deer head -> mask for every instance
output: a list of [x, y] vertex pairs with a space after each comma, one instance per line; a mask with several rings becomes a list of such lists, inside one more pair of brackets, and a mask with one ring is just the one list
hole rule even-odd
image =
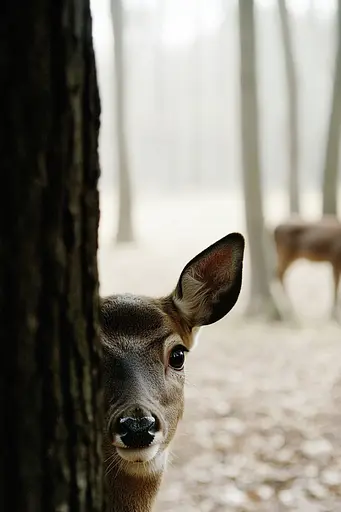
[[[112, 510], [148, 511], [154, 499], [167, 458], [168, 447], [173, 438], [184, 408], [185, 361], [188, 352], [192, 351], [199, 328], [216, 322], [225, 316], [235, 305], [241, 289], [244, 246], [244, 238], [239, 233], [232, 233], [213, 244], [198, 255], [185, 266], [174, 290], [170, 295], [160, 298], [129, 295], [116, 295], [104, 298], [101, 303], [101, 338], [103, 346], [106, 414], [105, 435], [105, 451], [107, 473], [118, 476], [108, 486], [121, 488], [113, 492], [115, 503]], [[134, 491], [139, 488], [137, 499], [139, 503], [134, 505]], [[118, 502], [126, 502], [130, 503], [128, 509]]]

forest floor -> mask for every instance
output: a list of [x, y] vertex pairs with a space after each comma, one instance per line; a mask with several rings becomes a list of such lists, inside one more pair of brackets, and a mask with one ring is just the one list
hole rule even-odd
[[[248, 292], [248, 258], [246, 254], [244, 286], [238, 304], [227, 318], [203, 330], [198, 346], [188, 358], [185, 415], [172, 446], [173, 455], [159, 496], [156, 512], [218, 512], [241, 511], [274, 512], [289, 511], [312, 512], [341, 512], [341, 328], [327, 320], [332, 293], [330, 270], [327, 265], [298, 262], [288, 274], [287, 289], [293, 305], [300, 317], [300, 326], [295, 328], [282, 324], [267, 324], [245, 320], [242, 315]], [[135, 245], [117, 248], [110, 237], [110, 223], [104, 226], [102, 217], [99, 263], [102, 295], [123, 291], [159, 295], [172, 289], [184, 264], [205, 246], [232, 230], [245, 230], [238, 209], [219, 199], [199, 203], [191, 202], [158, 204], [156, 216], [151, 203], [137, 211], [138, 241]]]

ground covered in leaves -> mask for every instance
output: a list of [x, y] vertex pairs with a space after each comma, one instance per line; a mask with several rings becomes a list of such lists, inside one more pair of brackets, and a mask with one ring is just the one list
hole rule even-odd
[[[246, 512], [250, 511], [265, 512], [299, 511], [304, 512], [341, 512], [341, 328], [328, 322], [332, 294], [330, 268], [323, 264], [296, 263], [287, 276], [288, 294], [302, 321], [299, 328], [291, 328], [286, 325], [269, 325], [244, 320], [242, 314], [249, 291], [249, 266], [246, 252], [243, 289], [237, 306], [227, 318], [203, 330], [197, 349], [189, 355], [187, 365], [186, 412], [172, 447], [173, 456], [159, 496], [156, 512]], [[184, 264], [207, 245], [230, 231], [239, 230], [245, 232], [241, 215], [242, 205], [233, 198], [228, 202], [225, 197], [212, 199], [185, 197], [182, 202], [151, 201], [134, 211], [137, 224], [137, 244], [117, 249], [113, 243], [113, 227], [110, 221], [113, 201], [102, 201], [101, 242], [99, 257], [101, 294], [127, 291], [144, 294], [159, 295], [169, 292], [174, 286]], [[280, 216], [277, 197], [272, 197], [268, 209], [272, 220]], [[307, 202], [312, 214], [316, 206]]]
[[207, 328], [196, 351], [188, 361], [188, 383], [186, 393], [186, 414], [174, 444], [174, 457], [165, 479], [157, 510], [165, 512], [177, 510], [187, 512], [249, 511], [270, 512], [286, 510], [336, 512], [341, 509], [341, 340], [340, 329], [332, 326], [294, 331], [283, 327], [271, 327], [254, 324], [235, 326], [222, 322], [219, 327]]

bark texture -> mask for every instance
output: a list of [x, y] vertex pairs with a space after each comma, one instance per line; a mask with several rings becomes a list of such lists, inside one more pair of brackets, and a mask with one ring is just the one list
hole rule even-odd
[[115, 117], [116, 123], [117, 145], [118, 179], [119, 191], [119, 207], [118, 218], [117, 243], [132, 242], [134, 238], [133, 234], [132, 215], [132, 196], [126, 136], [125, 95], [124, 74], [124, 54], [123, 33], [124, 21], [122, 0], [111, 0], [111, 5], [112, 19], [115, 43], [115, 76], [116, 110]]
[[243, 180], [245, 199], [245, 212], [251, 267], [251, 281], [250, 298], [247, 310], [247, 315], [264, 315], [270, 318], [278, 317], [278, 313], [270, 291], [268, 263], [268, 254], [265, 250], [266, 246], [266, 235], [264, 227], [262, 204], [261, 176], [259, 146], [257, 89], [256, 66], [256, 47], [254, 9], [254, 2], [250, 0], [239, 0], [240, 68], [241, 90], [241, 129]]
[[339, 155], [341, 128], [341, 0], [338, 0], [337, 23], [337, 42], [336, 59], [334, 79], [330, 117], [327, 138], [327, 143], [324, 167], [323, 184], [323, 196], [322, 213], [325, 214], [337, 215], [338, 177]]
[[1, 361], [1, 509], [25, 512], [85, 512], [102, 510], [101, 376], [99, 369], [100, 352], [97, 328], [98, 303], [97, 234], [99, 215], [97, 184], [99, 173], [97, 146], [100, 112], [92, 38], [89, 0], [34, 0], [30, 2], [6, 2], [1, 14], [0, 53], [2, 98], [0, 152], [1, 169], [0, 274], [0, 321], [2, 354]]
[[278, 0], [284, 55], [288, 93], [289, 107], [289, 143], [290, 147], [289, 190], [289, 205], [291, 214], [296, 214], [300, 212], [299, 195], [299, 171], [298, 160], [299, 156], [298, 137], [298, 98], [296, 69], [294, 57], [293, 46], [291, 37], [289, 20], [286, 0]]

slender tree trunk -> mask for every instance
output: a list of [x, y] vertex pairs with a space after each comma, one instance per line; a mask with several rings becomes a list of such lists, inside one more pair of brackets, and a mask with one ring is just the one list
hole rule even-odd
[[298, 101], [297, 80], [293, 50], [293, 46], [291, 38], [286, 0], [278, 0], [284, 55], [289, 101], [289, 133], [290, 155], [289, 184], [289, 197], [290, 213], [295, 214], [299, 213], [299, 171], [298, 160], [299, 156], [298, 139]]
[[253, 0], [239, 0], [240, 40], [240, 67], [241, 89], [241, 129], [242, 149], [243, 179], [245, 199], [245, 213], [250, 255], [251, 271], [251, 283], [250, 298], [246, 313], [250, 315], [264, 315], [269, 318], [278, 318], [278, 312], [271, 294], [269, 282], [269, 274], [265, 249], [266, 237], [262, 207], [262, 200], [258, 126], [257, 82], [256, 77], [256, 59], [254, 5]]
[[[153, 137], [156, 143], [153, 151], [154, 155], [153, 163], [158, 170], [161, 176], [165, 177], [165, 170], [167, 171], [168, 160], [165, 156], [167, 149], [165, 127], [166, 110], [165, 95], [165, 74], [164, 63], [165, 59], [162, 38], [162, 33], [164, 26], [164, 0], [158, 0], [154, 14], [154, 27], [155, 32], [154, 43], [153, 81], [154, 91], [154, 106], [155, 110], [154, 121], [154, 132]], [[172, 187], [172, 180], [168, 171], [166, 179], [168, 181], [167, 186]]]
[[134, 240], [132, 221], [132, 195], [129, 169], [128, 154], [126, 136], [125, 94], [125, 81], [123, 31], [124, 23], [122, 0], [111, 0], [113, 29], [115, 44], [114, 48], [115, 60], [115, 82], [116, 104], [116, 117], [117, 151], [119, 195], [118, 229], [116, 238], [118, 243], [130, 242]]
[[202, 23], [201, 16], [201, 5], [199, 0], [195, 8], [195, 12], [194, 16], [196, 21], [196, 27], [198, 31], [197, 35], [192, 47], [192, 60], [193, 66], [192, 73], [193, 87], [192, 110], [192, 135], [193, 139], [192, 146], [192, 164], [191, 181], [190, 186], [196, 189], [202, 185], [203, 175], [203, 150], [202, 145], [203, 141], [202, 134], [202, 106], [204, 99], [202, 80], [202, 66], [203, 62], [202, 39], [201, 27]]
[[92, 39], [89, 0], [34, 1], [21, 3], [7, 2], [1, 13], [0, 51], [1, 73], [1, 121], [0, 160], [1, 164], [0, 281], [1, 377], [1, 468], [0, 501], [2, 510], [26, 512], [78, 512], [101, 511], [103, 506], [101, 433], [102, 417], [101, 381], [99, 367], [100, 350], [97, 333], [98, 297], [97, 254], [97, 233], [99, 213], [97, 184], [99, 172], [97, 145], [99, 125], [99, 102]]
[[337, 41], [336, 60], [332, 100], [329, 125], [327, 139], [327, 143], [324, 167], [323, 188], [323, 202], [322, 206], [323, 214], [337, 214], [338, 177], [339, 154], [340, 138], [341, 114], [341, 0], [338, 0], [337, 23], [337, 30], [338, 36]]

